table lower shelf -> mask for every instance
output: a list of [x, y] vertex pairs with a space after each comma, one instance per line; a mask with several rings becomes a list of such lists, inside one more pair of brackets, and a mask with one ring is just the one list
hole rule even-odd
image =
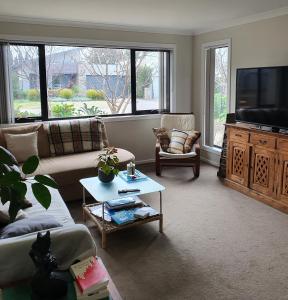
[[98, 217], [94, 215], [90, 212], [89, 207], [93, 207], [97, 205], [101, 206], [103, 204], [92, 204], [88, 205], [84, 205], [83, 207], [83, 211], [84, 215], [91, 219], [97, 226], [100, 231], [101, 232], [105, 231], [106, 235], [107, 234], [121, 230], [132, 227], [144, 224], [155, 221], [162, 221], [162, 216], [160, 213], [156, 215], [142, 219], [137, 219], [134, 221], [130, 223], [121, 225], [118, 225], [112, 221], [111, 222], [105, 221], [100, 217]]

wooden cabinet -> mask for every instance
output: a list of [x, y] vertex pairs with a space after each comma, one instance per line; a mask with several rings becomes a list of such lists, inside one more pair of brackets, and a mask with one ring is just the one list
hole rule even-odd
[[235, 124], [227, 124], [227, 143], [228, 147], [227, 156], [227, 177], [225, 181], [227, 185], [283, 211], [288, 212], [288, 135], [278, 133], [266, 132], [252, 128], [247, 125]]
[[277, 172], [277, 184], [276, 191], [277, 199], [281, 200], [282, 201], [288, 202], [288, 153], [280, 152], [279, 154]]
[[258, 146], [252, 147], [250, 170], [250, 188], [263, 194], [271, 196], [274, 192], [274, 176], [275, 156], [274, 152]]
[[246, 144], [233, 141], [230, 141], [228, 147], [228, 157], [232, 157], [231, 158], [228, 163], [229, 164], [228, 171], [228, 177], [232, 180], [242, 185], [247, 186], [248, 184], [248, 176], [249, 170], [248, 166], [249, 154], [249, 146]]

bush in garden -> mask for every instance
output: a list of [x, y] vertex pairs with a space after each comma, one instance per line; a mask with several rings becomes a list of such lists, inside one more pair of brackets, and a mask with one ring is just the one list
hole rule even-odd
[[94, 89], [90, 89], [86, 91], [86, 95], [88, 99], [89, 98], [93, 100], [101, 100], [105, 99], [105, 93], [103, 91]]
[[59, 96], [60, 97], [64, 99], [70, 99], [72, 98], [74, 94], [72, 89], [65, 88], [61, 90], [60, 89]]
[[62, 103], [60, 104], [56, 104], [52, 106], [52, 115], [55, 117], [62, 118], [67, 117], [71, 117], [73, 116], [75, 112], [75, 108], [74, 104]]
[[89, 106], [85, 103], [83, 103], [83, 105], [78, 111], [79, 115], [92, 116], [105, 114], [105, 112], [104, 111], [100, 109], [96, 106], [92, 105], [94, 106], [88, 107]]
[[35, 100], [39, 99], [40, 94], [38, 90], [36, 89], [28, 89], [26, 92], [27, 98], [32, 101]]

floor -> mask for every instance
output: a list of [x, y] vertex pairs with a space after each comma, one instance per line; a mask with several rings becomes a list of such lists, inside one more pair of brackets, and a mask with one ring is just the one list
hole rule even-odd
[[[152, 223], [124, 231], [111, 234], [108, 238], [108, 249], [103, 251], [100, 246], [100, 236], [91, 222], [87, 223], [95, 239], [98, 249], [98, 255], [102, 258], [123, 298], [129, 300], [180, 299], [222, 299], [265, 300], [288, 299], [288, 216], [262, 203], [241, 194], [223, 185], [216, 176], [217, 169], [204, 163], [201, 167], [200, 179], [192, 180], [192, 170], [188, 168], [172, 168], [164, 169], [162, 177], [157, 178], [152, 167], [141, 167], [144, 172], [157, 180], [167, 188], [163, 196], [164, 212], [164, 234], [158, 233], [158, 223]], [[74, 202], [68, 205], [76, 222], [81, 222], [80, 202]], [[147, 202], [158, 208], [158, 194], [144, 197]]]

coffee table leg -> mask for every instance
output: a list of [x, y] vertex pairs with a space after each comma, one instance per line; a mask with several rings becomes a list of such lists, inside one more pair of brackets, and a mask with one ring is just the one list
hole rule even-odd
[[162, 205], [162, 193], [160, 190], [160, 213], [159, 228], [159, 232], [162, 233], [163, 233], [163, 220]]
[[85, 189], [83, 186], [83, 199], [82, 206], [83, 218], [84, 224], [86, 221], [86, 215], [84, 209], [84, 208], [86, 204], [86, 200]]
[[106, 247], [106, 232], [104, 214], [104, 202], [102, 202], [102, 248], [105, 249]]

